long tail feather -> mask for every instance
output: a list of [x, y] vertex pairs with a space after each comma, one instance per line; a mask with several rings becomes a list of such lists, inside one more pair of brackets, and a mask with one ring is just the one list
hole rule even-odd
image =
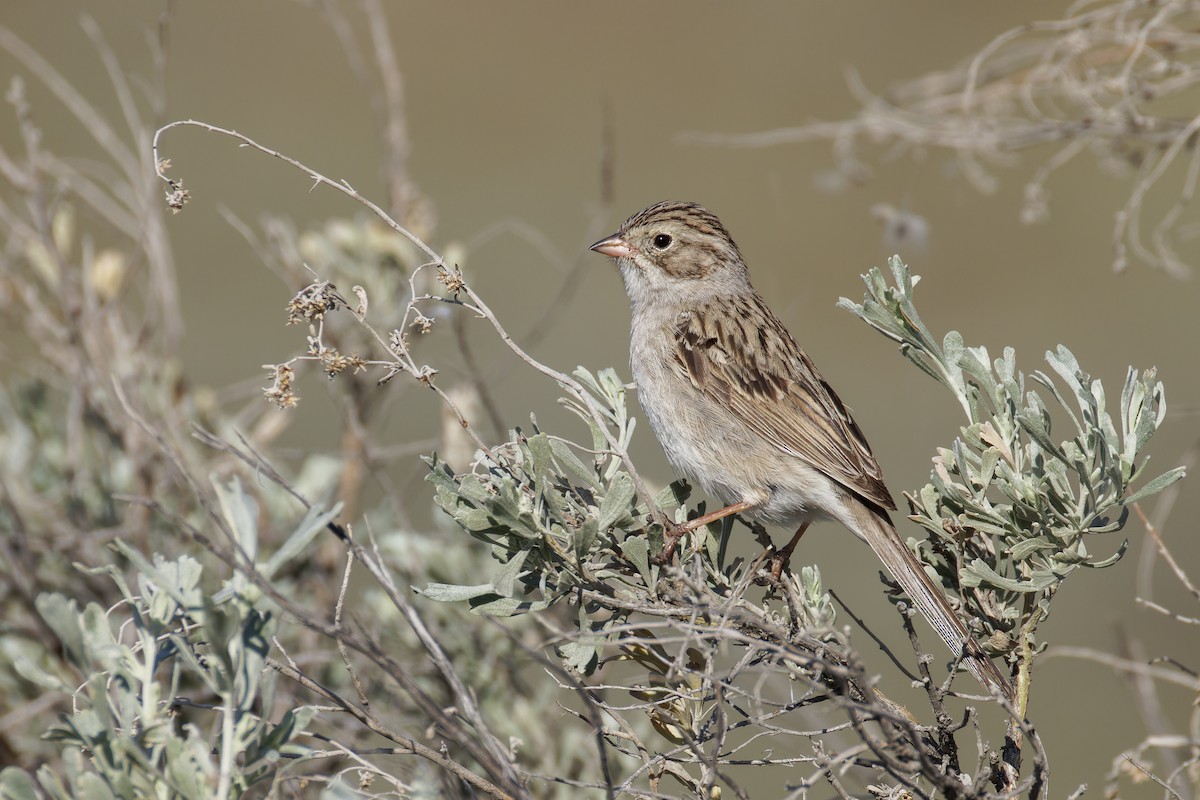
[[988, 691], [998, 691], [1011, 702], [1015, 697], [1014, 689], [990, 658], [986, 656], [965, 625], [952, 608], [943, 593], [932, 581], [916, 558], [900, 537], [885, 511], [866, 504], [856, 498], [847, 498], [846, 505], [854, 532], [864, 539], [937, 633], [955, 653], [967, 652], [963, 663]]

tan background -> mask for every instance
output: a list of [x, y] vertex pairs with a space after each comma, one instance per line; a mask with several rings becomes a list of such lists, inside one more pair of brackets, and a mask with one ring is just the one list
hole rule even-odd
[[[1159, 471], [1174, 465], [1198, 436], [1197, 311], [1200, 286], [1136, 265], [1123, 276], [1111, 273], [1111, 224], [1131, 184], [1082, 158], [1053, 183], [1049, 222], [1029, 227], [1018, 222], [1020, 190], [1039, 154], [1000, 174], [1002, 191], [985, 198], [967, 186], [938, 152], [883, 164], [870, 184], [835, 195], [818, 190], [816, 177], [833, 164], [827, 144], [735, 151], [680, 143], [683, 131], [745, 132], [849, 116], [857, 109], [844, 74], [853, 67], [872, 91], [959, 62], [1009, 26], [1062, 13], [1064, 3], [691, 3], [421, 3], [389, 6], [392, 35], [406, 82], [414, 176], [439, 213], [435, 246], [467, 242], [466, 267], [475, 285], [516, 335], [545, 310], [587, 239], [588, 222], [597, 205], [602, 109], [611, 106], [616, 142], [616, 208], [611, 223], [659, 198], [696, 199], [720, 214], [746, 254], [757, 283], [858, 416], [896, 493], [924, 484], [933, 445], [949, 443], [959, 424], [956, 404], [867, 327], [833, 306], [839, 296], [862, 299], [858, 275], [890, 254], [869, 208], [880, 201], [911, 209], [931, 224], [929, 247], [907, 258], [924, 280], [918, 303], [933, 330], [960, 329], [968, 343], [1015, 347], [1024, 370], [1043, 368], [1042, 353], [1062, 341], [1117, 395], [1127, 365], [1159, 366], [1173, 411], [1152, 450]], [[150, 74], [145, 38], [169, 10], [168, 119], [195, 118], [237, 129], [381, 200], [380, 149], [365, 92], [353, 79], [327, 26], [302, 2], [5, 1], [0, 18], [59, 68], [95, 104], [116, 117], [114, 97], [78, 20], [84, 9], [95, 17], [127, 67]], [[186, 302], [188, 374], [199, 383], [258, 382], [260, 364], [280, 360], [303, 345], [296, 330], [283, 328], [281, 308], [296, 287], [281, 287], [216, 212], [222, 205], [251, 221], [269, 211], [309, 224], [360, 210], [281, 164], [197, 130], [174, 132], [166, 148], [196, 198], [186, 213], [171, 220]], [[1058, 658], [1037, 673], [1031, 711], [1051, 752], [1056, 797], [1086, 780], [1097, 791], [1114, 755], [1143, 736], [1127, 683], [1094, 664]], [[1080, 574], [1067, 585], [1042, 633], [1051, 643], [1112, 649], [1123, 636], [1141, 639], [1147, 652], [1200, 667], [1195, 631], [1135, 607], [1133, 582], [1144, 535], [1132, 523], [1130, 557], [1111, 571]], [[626, 374], [625, 297], [606, 260], [595, 256], [561, 322], [533, 353], [558, 368], [615, 365]], [[878, 628], [893, 624], [875, 588], [876, 565], [868, 552], [830, 525], [807, 538], [798, 560], [819, 562], [828, 582]], [[520, 425], [531, 411], [557, 423], [552, 389], [517, 369], [497, 388], [508, 422]], [[29, 80], [37, 118], [58, 151], [92, 156], [44, 91]], [[1165, 533], [1185, 566], [1198, 563], [1192, 525], [1200, 505], [1188, 486]], [[321, 378], [308, 377], [300, 387], [312, 399], [296, 411], [313, 447], [331, 441], [320, 410]], [[436, 424], [435, 408], [424, 396], [408, 402], [392, 434], [399, 438]], [[516, 222], [535, 227], [565, 255], [555, 264], [510, 232]], [[670, 474], [655, 444], [644, 434], [635, 451], [644, 472], [659, 482]], [[1161, 568], [1155, 599], [1190, 615], [1195, 608]], [[1165, 696], [1182, 720], [1193, 698], [1179, 691]], [[15, 146], [14, 126], [7, 108], [0, 123], [0, 142]], [[1100, 540], [1096, 549], [1111, 553], [1118, 540]], [[0, 78], [17, 67], [3, 55]], [[485, 354], [500, 353], [480, 335]]]

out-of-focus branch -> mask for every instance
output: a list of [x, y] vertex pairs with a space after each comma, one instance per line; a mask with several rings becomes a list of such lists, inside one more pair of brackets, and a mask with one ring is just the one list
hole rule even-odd
[[[1130, 195], [1113, 217], [1113, 269], [1120, 271], [1132, 258], [1180, 277], [1189, 275], [1196, 262], [1194, 247], [1181, 254], [1178, 243], [1195, 241], [1200, 231], [1184, 223], [1200, 174], [1200, 149], [1195, 146], [1200, 119], [1195, 110], [1200, 88], [1200, 12], [1190, 0], [1167, 0], [1157, 3], [1119, 0], [1075, 3], [1063, 19], [1027, 23], [996, 36], [963, 65], [893, 85], [880, 94], [867, 90], [852, 72], [848, 82], [863, 108], [850, 119], [744, 134], [689, 132], [679, 136], [685, 142], [731, 147], [762, 147], [830, 141], [843, 184], [868, 181], [876, 154], [919, 149], [943, 150], [953, 157], [963, 176], [981, 192], [993, 192], [999, 184], [991, 170], [1012, 163], [1012, 155], [1025, 153], [1041, 162], [1025, 188], [1021, 219], [1030, 223], [1048, 216], [1049, 181], [1058, 170], [1081, 156], [1091, 156], [1101, 167], [1134, 175]], [[1143, 229], [1145, 214], [1174, 194], [1175, 200], [1146, 233]]]

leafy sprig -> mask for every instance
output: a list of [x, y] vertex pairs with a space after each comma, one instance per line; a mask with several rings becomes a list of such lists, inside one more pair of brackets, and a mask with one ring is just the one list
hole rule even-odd
[[[907, 496], [912, 519], [930, 534], [927, 540], [909, 543], [946, 588], [958, 593], [992, 653], [1036, 652], [1035, 627], [1049, 614], [1050, 601], [1064, 580], [1080, 567], [1109, 567], [1122, 557], [1128, 542], [1120, 541], [1108, 557], [1095, 556], [1088, 548], [1090, 538], [1119, 531], [1127, 519], [1129, 505], [1162, 490], [1186, 474], [1181, 466], [1142, 483], [1148, 459], [1142, 452], [1166, 415], [1164, 389], [1154, 370], [1128, 370], [1115, 417], [1108, 409], [1104, 387], [1082, 369], [1074, 355], [1063, 344], [1045, 355], [1051, 374], [1038, 370], [1027, 376], [1017, 369], [1015, 351], [1007, 347], [1000, 358], [992, 359], [986, 348], [967, 346], [959, 332], [949, 331], [939, 343], [918, 315], [912, 296], [919, 280], [897, 256], [890, 259], [891, 285], [877, 268], [863, 277], [868, 291], [862, 304], [843, 299], [838, 303], [899, 344], [903, 355], [953, 393], [967, 418], [952, 444], [936, 452], [929, 484]], [[1052, 429], [1066, 424], [1067, 438], [1057, 438]]]

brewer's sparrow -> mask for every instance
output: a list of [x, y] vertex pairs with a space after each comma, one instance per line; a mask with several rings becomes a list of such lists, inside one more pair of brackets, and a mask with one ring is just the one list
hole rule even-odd
[[669, 557], [680, 534], [737, 512], [770, 524], [800, 527], [780, 554], [776, 574], [811, 521], [834, 519], [865, 540], [934, 628], [985, 687], [1012, 698], [1012, 689], [898, 535], [886, 511], [896, 509], [867, 442], [845, 406], [752, 285], [738, 247], [715, 215], [695, 203], [661, 202], [632, 216], [612, 235], [592, 245], [592, 250], [616, 259], [632, 306], [631, 365], [642, 407], [673, 468], [728, 506], [668, 531], [665, 553]]

